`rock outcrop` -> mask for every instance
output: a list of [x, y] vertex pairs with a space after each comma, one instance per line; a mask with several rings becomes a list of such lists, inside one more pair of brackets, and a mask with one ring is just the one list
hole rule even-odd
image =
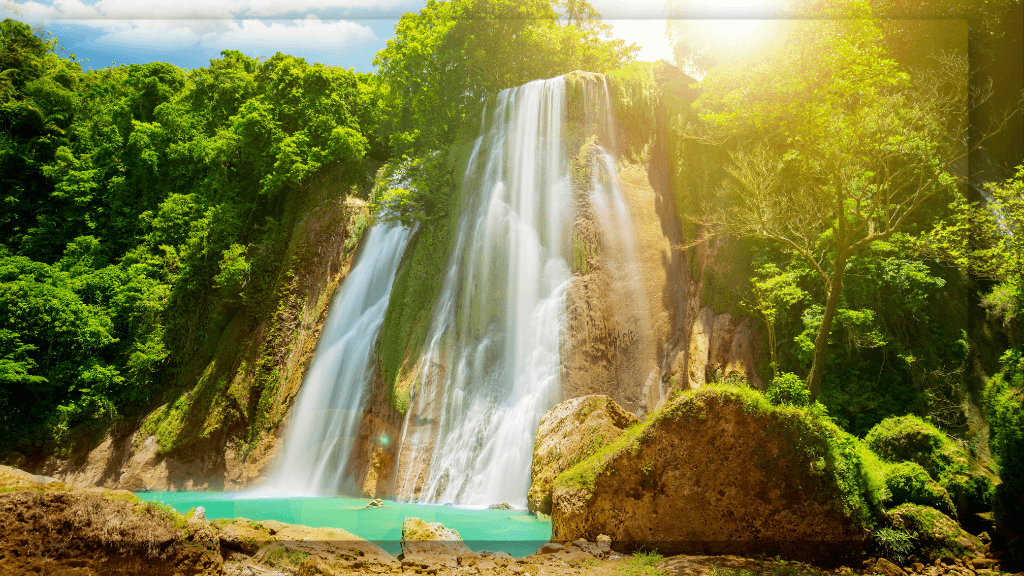
[[554, 407], [542, 417], [535, 441], [531, 471], [531, 485], [528, 495], [528, 506], [531, 513], [551, 514], [552, 492], [555, 478], [561, 473], [589, 457], [603, 447], [619, 439], [628, 426], [637, 422], [637, 418], [623, 409], [606, 396], [595, 395], [571, 399]]
[[871, 509], [860, 492], [862, 468], [852, 438], [828, 422], [813, 417], [798, 409], [772, 406], [759, 394], [749, 389], [710, 387], [681, 394], [610, 446], [556, 478], [553, 496], [553, 540], [562, 542], [608, 534], [617, 550], [653, 548], [662, 553], [775, 554], [791, 558], [833, 563], [862, 551]]
[[889, 522], [894, 527], [914, 535], [915, 554], [927, 562], [931, 563], [942, 559], [960, 559], [966, 556], [974, 557], [979, 555], [984, 548], [980, 539], [964, 531], [955, 521], [939, 511], [929, 507], [913, 504], [904, 504], [886, 513]]
[[222, 575], [223, 563], [214, 529], [204, 519], [188, 518], [150, 503], [143, 503], [129, 492], [100, 490], [74, 490], [60, 483], [6, 467], [0, 467], [0, 483], [7, 492], [0, 493], [0, 574], [101, 574]]

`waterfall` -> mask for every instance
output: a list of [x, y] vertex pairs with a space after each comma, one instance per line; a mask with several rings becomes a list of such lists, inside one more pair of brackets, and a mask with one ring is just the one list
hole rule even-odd
[[[454, 246], [429, 331], [425, 351], [417, 367], [411, 401], [400, 445], [398, 495], [407, 499], [478, 506], [502, 503], [525, 507], [529, 487], [534, 435], [542, 415], [562, 398], [560, 349], [564, 335], [566, 292], [572, 278], [574, 201], [570, 154], [565, 141], [579, 138], [580, 128], [596, 126], [604, 141], [610, 140], [611, 117], [606, 83], [584, 78], [575, 126], [568, 123], [566, 78], [537, 81], [500, 92], [485, 111], [482, 129], [463, 177], [464, 206]], [[588, 200], [600, 222], [601, 234], [624, 285], [635, 285], [638, 277], [635, 241], [628, 210], [618, 187], [614, 159], [599, 147], [592, 171], [596, 177]]]
[[571, 277], [571, 186], [562, 130], [566, 102], [564, 78], [560, 77], [501, 91], [485, 115], [484, 126], [461, 184], [466, 202], [428, 336], [426, 350], [419, 364], [402, 446], [399, 493], [416, 500], [481, 505], [505, 502], [525, 507], [535, 430], [543, 413], [559, 399], [559, 347], [566, 286]]
[[316, 350], [291, 414], [286, 435], [282, 462], [276, 475], [264, 489], [292, 494], [359, 494], [359, 487], [344, 475], [355, 432], [360, 419], [373, 369], [372, 352], [387, 308], [395, 274], [411, 234], [410, 229], [394, 224], [378, 224], [368, 230], [357, 260], [334, 299]]

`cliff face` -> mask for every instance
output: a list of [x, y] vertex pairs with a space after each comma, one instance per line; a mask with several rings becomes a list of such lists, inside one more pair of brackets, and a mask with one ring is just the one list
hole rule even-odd
[[219, 309], [226, 319], [219, 334], [207, 335], [208, 356], [197, 358], [185, 366], [178, 378], [180, 387], [138, 425], [115, 427], [103, 439], [81, 445], [71, 454], [51, 455], [25, 467], [76, 486], [95, 486], [133, 490], [212, 490], [237, 489], [260, 482], [272, 462], [285, 428], [285, 419], [299, 389], [324, 323], [332, 297], [348, 272], [368, 216], [364, 202], [346, 198], [330, 185], [329, 175], [324, 175], [307, 195], [286, 244], [284, 273], [277, 281], [277, 298], [264, 318], [249, 318], [245, 309], [225, 303]]

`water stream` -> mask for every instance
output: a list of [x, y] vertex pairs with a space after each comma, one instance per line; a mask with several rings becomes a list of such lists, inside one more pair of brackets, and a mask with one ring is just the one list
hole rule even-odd
[[308, 370], [289, 420], [282, 461], [274, 478], [263, 487], [262, 491], [296, 495], [348, 493], [359, 494], [358, 485], [344, 474], [364, 404], [373, 367], [372, 353], [388, 304], [395, 273], [411, 234], [410, 229], [394, 224], [381, 224], [370, 227], [356, 261], [333, 301], [311, 365]]

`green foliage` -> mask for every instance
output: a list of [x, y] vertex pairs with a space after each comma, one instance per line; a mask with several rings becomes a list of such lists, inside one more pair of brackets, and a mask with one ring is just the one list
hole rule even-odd
[[649, 552], [639, 551], [626, 558], [616, 568], [616, 574], [620, 576], [657, 576], [667, 574], [665, 570], [656, 567], [663, 562], [664, 557], [656, 552]]
[[766, 398], [775, 405], [789, 404], [795, 406], [808, 406], [809, 393], [803, 380], [795, 374], [787, 372], [783, 372], [775, 376], [768, 385], [765, 394]]
[[25, 452], [64, 441], [72, 429], [99, 429], [147, 408], [154, 397], [175, 386], [186, 363], [207, 364], [228, 313], [243, 307], [251, 323], [274, 313], [285, 262], [284, 248], [313, 174], [332, 170], [343, 190], [363, 179], [362, 157], [378, 141], [366, 138], [380, 117], [372, 96], [380, 86], [369, 77], [279, 54], [261, 62], [230, 50], [204, 68], [186, 72], [166, 63], [120, 66], [83, 73], [74, 57], [62, 58], [53, 52], [57, 42], [35, 37], [27, 26], [7, 19], [0, 26], [0, 191], [0, 316], [4, 320], [0, 344], [0, 451], [16, 448]]
[[[388, 135], [393, 157], [445, 148], [455, 141], [467, 118], [489, 94], [536, 79], [551, 77], [577, 69], [601, 72], [619, 67], [634, 55], [637, 48], [624, 46], [622, 41], [609, 39], [609, 28], [593, 20], [559, 21], [556, 9], [549, 0], [518, 2], [507, 0], [430, 0], [418, 14], [406, 13], [395, 27], [395, 35], [375, 57], [374, 63], [386, 88], [383, 98], [388, 109], [383, 130]], [[590, 7], [587, 2], [572, 2], [575, 7]]]
[[872, 542], [879, 557], [885, 558], [899, 565], [903, 565], [911, 554], [914, 547], [913, 536], [909, 533], [905, 531], [887, 527], [883, 527], [872, 533]]
[[[989, 443], [993, 457], [999, 466], [1001, 484], [995, 488], [993, 508], [997, 517], [1008, 526], [1024, 526], [1024, 354], [1018, 350], [1009, 350], [1002, 356], [1002, 370], [987, 381], [985, 392], [985, 408], [991, 429]], [[1019, 555], [1019, 549], [1011, 549], [1016, 561], [1024, 560]], [[1019, 539], [1024, 537], [1023, 531], [1017, 530], [1015, 536]]]
[[965, 451], [959, 447], [945, 434], [934, 426], [915, 416], [910, 415], [886, 419], [873, 428], [865, 437], [866, 444], [882, 458], [891, 463], [912, 462], [917, 464], [957, 502], [963, 501], [974, 510], [986, 509], [991, 501], [993, 486], [992, 480], [978, 464], [973, 463]]
[[948, 219], [937, 224], [924, 241], [930, 250], [972, 275], [995, 280], [997, 284], [983, 297], [983, 304], [992, 316], [1001, 320], [1006, 327], [1016, 326], [1015, 322], [1024, 309], [1024, 238], [1024, 163], [1007, 182], [987, 184], [988, 197], [985, 202], [969, 202], [959, 197], [951, 206], [953, 213]]
[[640, 163], [646, 162], [649, 150], [656, 136], [656, 110], [660, 103], [659, 95], [660, 91], [655, 80], [654, 65], [644, 62], [631, 62], [623, 67], [605, 72], [612, 110], [618, 130], [616, 141], [617, 151], [621, 158]]

